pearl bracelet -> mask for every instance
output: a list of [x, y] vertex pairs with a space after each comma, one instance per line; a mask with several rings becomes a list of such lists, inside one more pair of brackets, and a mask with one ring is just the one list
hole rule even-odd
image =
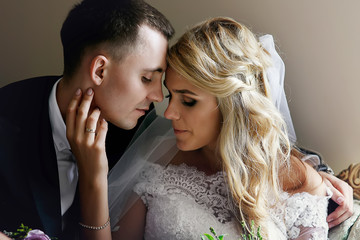
[[105, 224], [104, 224], [101, 226], [91, 226], [84, 224], [80, 222], [79, 221], [79, 225], [84, 228], [92, 230], [100, 230], [106, 228], [110, 223], [110, 217], [109, 217]]

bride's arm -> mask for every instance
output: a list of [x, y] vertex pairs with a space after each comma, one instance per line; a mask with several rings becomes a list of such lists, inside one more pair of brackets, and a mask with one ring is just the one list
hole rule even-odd
[[[297, 157], [292, 155], [290, 158], [290, 166], [282, 168], [280, 172], [280, 181], [283, 187], [283, 190], [291, 194], [306, 192], [312, 195], [320, 196], [319, 198], [315, 198], [310, 202], [305, 201], [303, 204], [311, 204], [316, 209], [309, 209], [305, 208], [303, 214], [308, 216], [307, 223], [303, 224], [304, 218], [296, 219], [297, 225], [292, 227], [298, 228], [299, 232], [297, 237], [293, 239], [299, 240], [303, 240], [315, 238], [318, 239], [327, 239], [326, 215], [327, 205], [322, 197], [327, 196], [326, 186], [324, 181], [320, 174], [308, 164], [303, 162]], [[287, 208], [296, 208], [299, 206], [294, 206], [290, 204]], [[299, 200], [304, 201], [300, 196]]]
[[292, 194], [300, 192], [307, 192], [313, 195], [326, 196], [326, 186], [323, 179], [321, 175], [308, 164], [302, 161], [297, 157], [291, 154], [290, 158], [290, 162], [289, 166], [283, 166], [280, 170], [279, 176], [281, 185], [284, 191], [288, 192], [288, 193]]
[[[90, 108], [94, 93], [90, 90], [83, 94], [78, 90], [74, 97], [69, 105], [66, 117], [67, 135], [72, 151], [76, 158], [79, 171], [79, 186], [81, 215], [80, 220], [81, 230], [80, 234], [82, 239], [93, 240], [91, 239], [107, 240], [111, 239], [110, 225], [108, 223], [109, 219], [107, 183], [108, 165], [105, 149], [105, 141], [107, 130], [107, 125], [106, 121], [99, 119], [100, 115], [99, 109], [90, 110]], [[96, 134], [89, 129], [96, 129]]]

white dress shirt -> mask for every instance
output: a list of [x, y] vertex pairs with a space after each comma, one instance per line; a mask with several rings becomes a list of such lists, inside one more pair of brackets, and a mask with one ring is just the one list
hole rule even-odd
[[59, 79], [54, 85], [51, 92], [49, 99], [49, 113], [51, 126], [57, 160], [58, 169], [59, 177], [60, 191], [61, 201], [61, 211], [62, 217], [72, 204], [74, 199], [78, 178], [78, 174], [76, 162], [71, 150], [69, 143], [66, 137], [66, 127], [56, 100], [56, 91], [58, 83], [62, 79]]

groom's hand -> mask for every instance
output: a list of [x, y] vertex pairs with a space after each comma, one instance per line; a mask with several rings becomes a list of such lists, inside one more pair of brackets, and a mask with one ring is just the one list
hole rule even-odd
[[330, 228], [334, 227], [340, 224], [353, 215], [353, 190], [350, 185], [334, 176], [330, 174], [323, 172], [319, 172], [324, 179], [326, 185], [330, 188], [333, 193], [332, 200], [339, 205], [335, 210], [335, 211], [328, 215], [327, 220], [329, 227]]

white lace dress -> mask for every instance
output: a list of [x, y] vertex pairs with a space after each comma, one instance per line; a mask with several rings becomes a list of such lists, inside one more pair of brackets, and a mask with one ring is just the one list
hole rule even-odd
[[[231, 201], [229, 197], [222, 172], [209, 176], [195, 168], [182, 164], [178, 166], [170, 165], [166, 169], [156, 164], [152, 164], [141, 174], [139, 182], [135, 185], [134, 190], [142, 199], [148, 209], [147, 213], [144, 239], [148, 240], [175, 239], [200, 239], [204, 233], [210, 233], [209, 227], [213, 227], [218, 235], [227, 234], [225, 240], [239, 240], [241, 233], [238, 222], [232, 214]], [[281, 195], [282, 204], [278, 204], [271, 211], [269, 223], [269, 239], [294, 239], [300, 235], [305, 234], [303, 239], [327, 239], [326, 211], [328, 198], [322, 197], [317, 197], [307, 194], [296, 194], [291, 196], [285, 193]]]

